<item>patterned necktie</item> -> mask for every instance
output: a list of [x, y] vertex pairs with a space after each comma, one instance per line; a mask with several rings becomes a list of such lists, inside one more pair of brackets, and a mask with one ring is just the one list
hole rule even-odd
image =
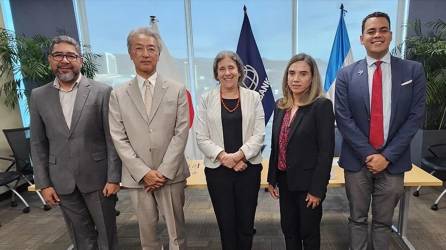
[[383, 145], [384, 141], [383, 115], [383, 108], [382, 85], [382, 73], [380, 65], [381, 65], [382, 61], [376, 61], [375, 63], [376, 67], [375, 71], [373, 75], [372, 88], [371, 106], [370, 123], [369, 140], [371, 145], [376, 149], [377, 149]]
[[150, 115], [151, 108], [152, 102], [152, 85], [149, 80], [145, 80], [143, 86], [145, 87], [144, 100], [146, 108], [146, 110], [149, 117]]

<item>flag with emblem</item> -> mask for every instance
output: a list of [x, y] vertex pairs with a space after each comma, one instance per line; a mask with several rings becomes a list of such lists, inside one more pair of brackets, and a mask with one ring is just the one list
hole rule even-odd
[[265, 115], [265, 124], [268, 122], [273, 112], [275, 106], [275, 102], [271, 87], [257, 45], [253, 34], [247, 12], [246, 6], [244, 6], [244, 17], [237, 48], [237, 53], [240, 57], [245, 65], [245, 78], [243, 82], [246, 87], [259, 93], [262, 99], [262, 102]]

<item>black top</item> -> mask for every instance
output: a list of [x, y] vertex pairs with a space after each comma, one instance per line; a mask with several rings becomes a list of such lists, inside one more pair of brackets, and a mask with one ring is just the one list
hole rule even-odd
[[[227, 111], [221, 103], [221, 112], [223, 132], [224, 146], [225, 152], [229, 153], [233, 153], [238, 151], [243, 144], [242, 131], [242, 114], [240, 106], [233, 112]], [[230, 109], [234, 109], [237, 104], [238, 99], [226, 99], [222, 98], [223, 102], [225, 103], [226, 107]]]

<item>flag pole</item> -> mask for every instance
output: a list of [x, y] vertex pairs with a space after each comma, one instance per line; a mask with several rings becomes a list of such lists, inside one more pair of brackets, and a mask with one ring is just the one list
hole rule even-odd
[[342, 3], [340, 7], [341, 11], [341, 14], [344, 15], [345, 15], [346, 12], [347, 14], [347, 10], [344, 9], [344, 5]]
[[150, 24], [152, 24], [156, 22], [157, 21], [156, 16], [152, 16], [154, 15], [150, 16]]

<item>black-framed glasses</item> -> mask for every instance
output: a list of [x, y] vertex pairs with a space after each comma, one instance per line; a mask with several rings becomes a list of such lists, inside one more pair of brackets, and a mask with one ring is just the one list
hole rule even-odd
[[82, 57], [76, 54], [68, 54], [58, 53], [54, 53], [50, 55], [54, 60], [59, 62], [64, 60], [62, 59], [66, 58], [69, 62], [73, 62], [75, 61], [79, 58]]

